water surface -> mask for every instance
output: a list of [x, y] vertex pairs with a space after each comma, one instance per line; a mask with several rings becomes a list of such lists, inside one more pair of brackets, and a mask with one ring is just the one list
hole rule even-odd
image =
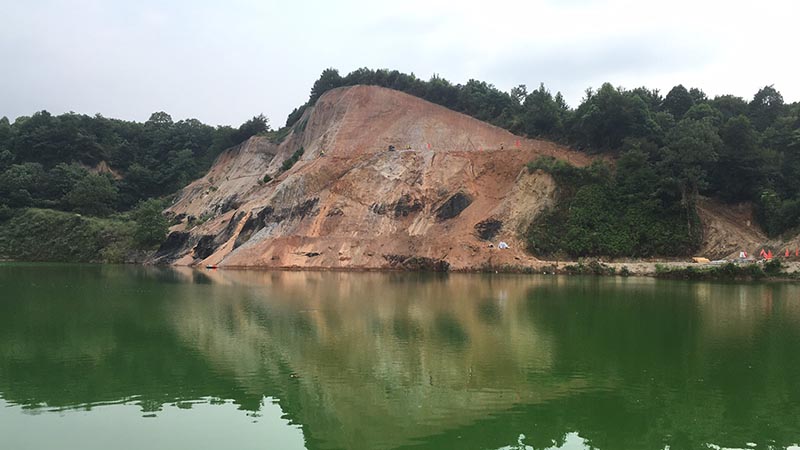
[[500, 275], [462, 275], [225, 271], [134, 267], [14, 264], [0, 264], [0, 449], [72, 448], [77, 449], [269, 449], [438, 449], [562, 448], [571, 449], [791, 448], [800, 441], [800, 285], [781, 283], [748, 284], [694, 283], [641, 279]]

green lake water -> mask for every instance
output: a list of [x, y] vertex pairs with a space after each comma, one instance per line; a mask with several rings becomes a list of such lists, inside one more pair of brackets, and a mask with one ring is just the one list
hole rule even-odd
[[229, 271], [111, 266], [44, 265], [0, 263], [0, 449], [531, 449], [637, 449], [800, 448], [800, 285], [789, 283], [737, 284], [664, 281], [649, 279], [500, 275]]

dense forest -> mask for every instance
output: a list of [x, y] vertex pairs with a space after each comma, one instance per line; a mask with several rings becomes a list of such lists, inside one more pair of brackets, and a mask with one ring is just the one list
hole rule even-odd
[[[361, 69], [342, 76], [334, 69], [326, 69], [312, 87], [308, 102], [291, 112], [282, 130], [272, 131], [265, 117], [258, 115], [238, 128], [209, 126], [192, 119], [174, 122], [168, 114], [159, 111], [142, 123], [68, 113], [56, 117], [44, 111], [12, 121], [0, 118], [0, 250], [0, 254], [26, 258], [63, 259], [77, 255], [77, 241], [93, 242], [98, 239], [124, 244], [96, 250], [111, 255], [103, 260], [118, 260], [127, 247], [149, 248], [163, 239], [167, 221], [158, 213], [166, 198], [205, 172], [221, 151], [261, 132], [283, 137], [309, 107], [329, 89], [360, 84], [377, 85], [403, 91], [523, 135], [553, 140], [592, 154], [609, 155], [612, 163], [600, 162], [582, 170], [548, 158], [531, 162], [528, 169], [549, 171], [558, 181], [560, 194], [556, 205], [531, 225], [527, 233], [531, 251], [541, 255], [562, 254], [570, 256], [602, 255], [615, 256], [687, 255], [697, 248], [702, 237], [695, 206], [700, 195], [730, 203], [753, 202], [760, 223], [770, 236], [797, 232], [800, 221], [800, 103], [787, 104], [772, 85], [760, 89], [750, 101], [730, 94], [709, 98], [702, 90], [678, 85], [665, 94], [644, 87], [628, 89], [605, 84], [598, 89], [588, 89], [578, 107], [569, 107], [560, 93], [552, 94], [543, 84], [530, 92], [524, 84], [504, 92], [487, 83], [470, 79], [466, 84], [455, 84], [435, 75], [427, 81], [397, 71]], [[44, 230], [72, 230], [55, 236], [64, 246], [30, 251], [36, 242], [21, 243], [33, 219]]]
[[167, 221], [161, 214], [167, 197], [205, 173], [221, 151], [243, 141], [256, 134], [271, 131], [267, 119], [260, 114], [237, 128], [226, 126], [211, 127], [193, 119], [174, 121], [167, 113], [157, 112], [143, 123], [70, 113], [56, 116], [42, 110], [29, 117], [19, 117], [13, 123], [4, 117], [0, 120], [0, 223], [0, 255], [22, 259], [123, 261], [127, 252], [133, 249], [147, 249], [161, 242], [166, 235]]
[[710, 98], [701, 90], [677, 85], [664, 96], [657, 90], [645, 88], [626, 89], [606, 83], [598, 89], [587, 89], [583, 100], [575, 109], [568, 106], [559, 92], [554, 95], [543, 85], [529, 92], [525, 84], [504, 92], [487, 83], [471, 79], [461, 86], [434, 75], [428, 82], [401, 72], [361, 68], [342, 77], [336, 69], [326, 69], [313, 86], [308, 102], [290, 114], [285, 125], [290, 126], [326, 91], [334, 88], [359, 84], [377, 85], [403, 91], [523, 135], [553, 140], [592, 154], [608, 154], [616, 162], [613, 168], [601, 163], [586, 169], [571, 168], [552, 160], [531, 161], [530, 170], [544, 169], [555, 175], [562, 189], [558, 205], [533, 224], [528, 233], [531, 250], [538, 254], [564, 253], [570, 256], [601, 255], [617, 256], [686, 255], [697, 249], [702, 238], [695, 206], [698, 196], [714, 197], [726, 203], [753, 202], [760, 223], [770, 236], [796, 232], [800, 221], [800, 103], [787, 104], [774, 86], [764, 86], [749, 101], [729, 94]]

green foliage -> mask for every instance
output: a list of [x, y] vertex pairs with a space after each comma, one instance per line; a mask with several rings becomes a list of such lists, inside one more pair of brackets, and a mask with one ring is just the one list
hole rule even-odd
[[564, 127], [569, 112], [568, 107], [559, 93], [555, 97], [541, 84], [539, 88], [525, 97], [523, 106], [524, 110], [523, 121], [525, 125], [524, 131], [529, 135], [533, 136], [556, 137], [563, 135]]
[[269, 174], [265, 174], [263, 178], [262, 177], [262, 182], [265, 183], [269, 183], [273, 179]]
[[566, 265], [562, 270], [564, 273], [572, 275], [602, 275], [607, 276], [616, 274], [616, 269], [601, 262], [596, 260], [590, 260], [588, 263], [581, 260], [577, 264], [571, 265]]
[[0, 225], [0, 256], [17, 260], [87, 262], [123, 262], [125, 255], [132, 249], [133, 237], [133, 223], [116, 219], [103, 219], [81, 216], [73, 213], [36, 209], [27, 209]]
[[560, 194], [554, 207], [545, 211], [529, 226], [526, 235], [529, 250], [536, 255], [577, 257], [588, 256], [672, 256], [690, 254], [700, 243], [699, 227], [692, 227], [698, 220], [693, 210], [682, 209], [677, 192], [670, 195], [667, 189], [653, 184], [657, 169], [640, 145], [630, 143], [631, 148], [621, 157], [614, 175], [605, 164], [596, 163], [586, 168], [576, 168], [564, 162], [541, 158], [529, 164], [529, 169], [538, 169], [551, 173], [558, 183]]
[[236, 142], [243, 142], [253, 136], [270, 132], [271, 130], [268, 119], [262, 114], [260, 114], [247, 121], [241, 125], [233, 137]]
[[125, 210], [144, 199], [171, 194], [204, 173], [221, 151], [239, 143], [253, 135], [269, 131], [268, 120], [262, 115], [257, 116], [237, 128], [207, 126], [193, 118], [175, 122], [166, 112], [155, 112], [144, 124], [72, 113], [54, 116], [44, 110], [29, 117], [19, 117], [12, 124], [6, 119], [0, 120], [0, 194], [11, 199], [6, 203], [13, 207], [52, 207], [70, 210], [74, 208], [64, 197], [89, 173], [89, 168], [102, 165], [111, 169], [115, 175], [110, 181], [118, 191], [118, 198], [107, 206], [117, 210]]
[[162, 213], [165, 207], [164, 202], [156, 199], [149, 199], [139, 203], [130, 213], [130, 217], [133, 221], [135, 225], [133, 234], [134, 242], [138, 248], [152, 248], [163, 242], [167, 234], [169, 226], [168, 220]]
[[758, 130], [763, 131], [777, 120], [777, 119], [784, 111], [784, 101], [782, 95], [771, 85], [763, 88], [758, 91], [748, 106], [750, 116], [754, 124]]
[[12, 165], [0, 175], [0, 198], [4, 198], [8, 206], [13, 207], [22, 207], [32, 205], [36, 199], [41, 198], [41, 191], [45, 177], [45, 173], [41, 164], [37, 163], [23, 163]]
[[700, 267], [691, 266], [679, 267], [668, 267], [656, 264], [656, 272], [655, 276], [661, 278], [696, 280], [760, 280], [767, 276], [776, 276], [780, 274], [780, 265], [778, 265], [777, 272], [774, 267], [770, 267], [768, 272], [765, 264], [764, 268], [757, 264], [740, 265], [733, 263], [727, 263], [718, 265], [708, 265]]
[[662, 167], [664, 175], [679, 186], [684, 207], [690, 212], [694, 206], [694, 202], [700, 190], [708, 186], [708, 172], [717, 160], [719, 151], [722, 143], [717, 131], [709, 120], [696, 120], [687, 118], [682, 120], [667, 134], [666, 139], [667, 144], [663, 151]]
[[293, 153], [291, 157], [284, 160], [280, 169], [282, 173], [283, 172], [289, 170], [300, 158], [304, 154], [304, 149], [305, 148], [301, 147]]
[[690, 109], [694, 105], [695, 100], [688, 90], [684, 86], [679, 84], [678, 86], [673, 87], [663, 100], [662, 107], [663, 109], [673, 115], [679, 121]]
[[625, 138], [649, 138], [657, 141], [661, 132], [646, 102], [636, 93], [615, 88], [606, 82], [597, 92], [588, 89], [583, 103], [575, 111], [571, 125], [571, 134], [574, 141], [578, 146], [596, 150], [611, 150], [620, 148]]
[[344, 81], [337, 70], [333, 68], [328, 68], [323, 71], [319, 78], [312, 87], [309, 100], [309, 104], [314, 104], [321, 95], [329, 90], [339, 87], [344, 85]]
[[107, 176], [90, 173], [75, 183], [74, 187], [66, 194], [65, 199], [74, 211], [89, 215], [100, 216], [106, 216], [112, 212], [117, 199], [118, 191]]
[[764, 265], [764, 271], [767, 275], [774, 276], [781, 274], [783, 267], [782, 262], [778, 259], [773, 259], [768, 261]]
[[287, 117], [285, 128], [291, 127], [301, 118], [309, 104], [307, 103], [297, 108], [294, 109]]
[[266, 134], [266, 136], [270, 142], [275, 144], [279, 144], [284, 141], [289, 134], [292, 130], [289, 126], [273, 131]]
[[729, 201], [735, 201], [747, 198], [754, 198], [759, 188], [766, 184], [769, 168], [767, 167], [768, 159], [766, 152], [760, 147], [757, 132], [747, 117], [740, 115], [728, 120], [719, 131], [722, 142], [719, 161], [715, 168], [715, 174], [714, 178], [717, 190], [723, 199]]

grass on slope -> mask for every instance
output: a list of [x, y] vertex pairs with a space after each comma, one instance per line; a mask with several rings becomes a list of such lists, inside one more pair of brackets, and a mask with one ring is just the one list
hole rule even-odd
[[0, 257], [16, 260], [35, 261], [100, 262], [123, 262], [126, 256], [134, 246], [133, 234], [135, 226], [133, 222], [119, 219], [88, 217], [77, 214], [51, 210], [30, 208], [22, 211], [0, 225]]

